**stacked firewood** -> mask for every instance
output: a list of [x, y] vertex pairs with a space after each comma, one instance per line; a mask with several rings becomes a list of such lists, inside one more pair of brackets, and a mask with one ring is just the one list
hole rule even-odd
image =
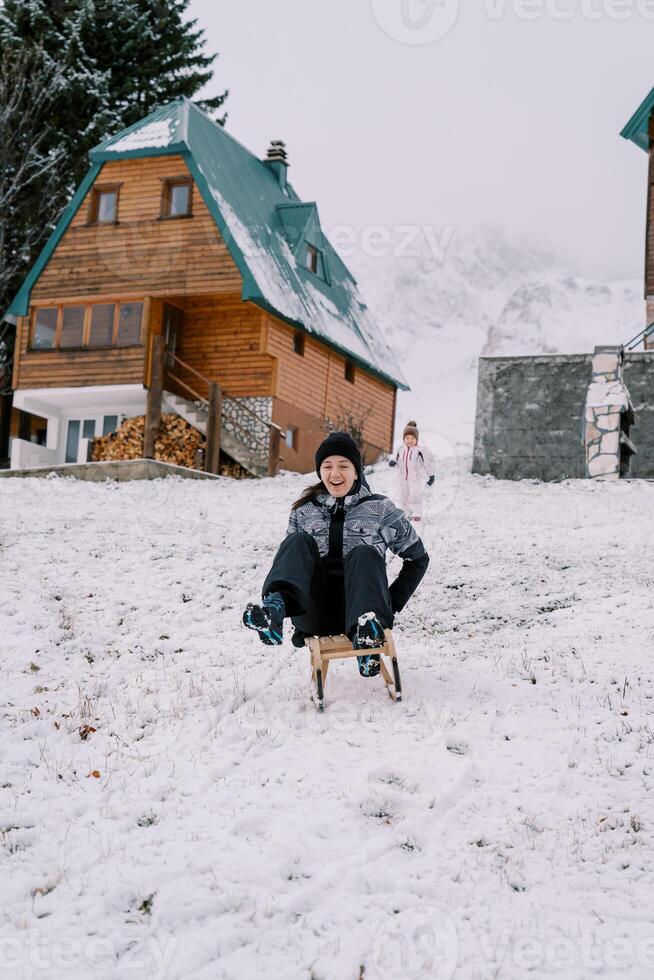
[[[163, 414], [155, 440], [154, 455], [157, 460], [190, 468], [197, 468], [200, 460], [199, 450], [205, 446], [204, 436], [200, 432], [179, 416], [172, 414]], [[126, 419], [116, 431], [106, 436], [96, 438], [93, 443], [92, 461], [129, 460], [143, 457], [145, 417], [142, 415]]]
[[[155, 459], [189, 468], [203, 468], [204, 462], [205, 437], [196, 429], [179, 416], [172, 414], [163, 414], [155, 442]], [[92, 461], [103, 461], [129, 460], [143, 457], [145, 417], [141, 415], [126, 419], [116, 431], [106, 436], [98, 437], [93, 441]], [[247, 479], [252, 476], [248, 471], [221, 451], [219, 469], [220, 475], [227, 476], [238, 479]]]

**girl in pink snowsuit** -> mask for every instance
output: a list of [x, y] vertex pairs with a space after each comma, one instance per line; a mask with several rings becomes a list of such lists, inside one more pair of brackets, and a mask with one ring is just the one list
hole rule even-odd
[[389, 465], [398, 467], [399, 505], [411, 520], [418, 522], [422, 520], [424, 490], [425, 486], [431, 487], [435, 480], [433, 460], [429, 451], [418, 445], [419, 432], [415, 421], [409, 421], [403, 432], [403, 444], [397, 452], [394, 458], [390, 460]]

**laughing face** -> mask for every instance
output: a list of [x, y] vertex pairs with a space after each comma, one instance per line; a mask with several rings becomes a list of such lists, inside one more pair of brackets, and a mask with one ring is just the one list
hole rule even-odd
[[332, 455], [325, 458], [320, 467], [320, 477], [330, 495], [336, 498], [345, 497], [351, 490], [357, 478], [356, 470], [352, 462], [347, 458], [336, 455]]

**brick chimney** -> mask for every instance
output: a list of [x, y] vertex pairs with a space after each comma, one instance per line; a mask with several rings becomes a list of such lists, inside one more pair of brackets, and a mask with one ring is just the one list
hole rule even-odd
[[286, 190], [288, 164], [285, 145], [283, 141], [279, 140], [272, 140], [269, 148], [267, 152], [267, 157], [264, 163], [275, 175], [282, 189]]

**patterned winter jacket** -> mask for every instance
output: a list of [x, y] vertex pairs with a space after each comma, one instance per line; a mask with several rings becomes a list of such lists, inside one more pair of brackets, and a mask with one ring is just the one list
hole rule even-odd
[[[389, 587], [393, 612], [399, 612], [414, 592], [425, 573], [429, 562], [429, 557], [414, 527], [401, 510], [387, 497], [373, 493], [366, 487], [361, 487], [356, 494], [345, 496], [343, 503], [324, 492], [291, 512], [287, 535], [304, 530], [314, 538], [322, 559], [342, 560], [354, 547], [362, 544], [371, 545], [384, 557], [387, 549], [403, 559], [403, 566], [397, 578]], [[342, 538], [339, 530], [342, 522]]]

